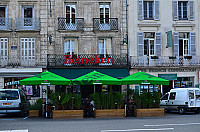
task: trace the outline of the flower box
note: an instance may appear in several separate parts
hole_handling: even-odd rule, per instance
[[[156,56],[151,56],[151,59],[158,59],[160,57]]]
[[[29,117],[39,117],[39,110],[29,110]]]
[[[184,59],[192,59],[192,56],[184,56]]]
[[[146,109],[134,109],[134,116],[139,117],[160,117],[164,116],[164,112],[165,114],[164,109],[165,108],[150,108]]]
[[[176,56],[169,56],[169,59],[176,59]]]
[[[53,110],[53,117],[52,115],[53,119],[83,119],[83,110]]]
[[[123,109],[96,109],[94,112],[95,119],[96,118],[125,118],[125,110]]]

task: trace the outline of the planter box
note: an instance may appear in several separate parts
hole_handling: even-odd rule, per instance
[[[53,117],[52,115],[53,119],[83,119],[83,110],[53,110]]]
[[[95,118],[125,118],[125,110],[123,109],[103,109],[101,110],[95,110],[94,113]]]
[[[134,109],[134,115],[137,117],[160,117],[164,116],[164,108],[150,108],[148,109]]]
[[[39,117],[39,110],[29,110],[29,117]]]

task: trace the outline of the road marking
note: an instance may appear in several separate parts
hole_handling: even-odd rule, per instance
[[[200,123],[186,123],[184,124],[167,124],[153,125],[143,125],[147,127],[156,126],[178,126],[191,125],[200,125]]]
[[[120,130],[101,130],[101,132],[127,132],[140,131],[159,131],[163,130],[161,131],[170,130],[174,130],[174,128],[160,128],[158,129],[134,129]]]
[[[27,130],[10,130],[0,131],[1,132],[28,132],[28,128]]]
[[[1,119],[4,120],[8,121],[13,120],[17,120],[15,119]]]

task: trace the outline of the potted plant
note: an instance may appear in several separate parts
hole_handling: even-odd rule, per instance
[[[29,116],[32,117],[38,117],[42,115],[42,108],[43,100],[42,99],[38,99],[35,103],[36,104],[31,105],[30,103],[29,106]]]
[[[56,110],[53,110],[52,115],[53,119],[82,119],[83,117],[83,110],[81,110],[81,96],[76,94],[68,93],[69,94],[63,93],[53,92],[55,93],[52,93],[50,97],[52,100],[52,101],[56,108]]]
[[[136,107],[137,107],[134,111],[134,116],[139,117],[145,117],[160,116],[164,116],[164,109],[162,108],[160,108],[160,101],[161,93],[153,91],[155,92],[151,93],[147,93],[147,92],[142,93],[139,97],[139,94],[138,93],[134,93],[134,97],[133,97],[135,101]]]
[[[126,110],[122,109],[123,101],[123,94],[122,94],[118,92],[116,93],[100,93],[102,94],[97,93],[93,94],[90,96],[93,101],[94,99],[95,104],[95,108],[96,108],[94,112],[94,117],[97,118],[124,118],[125,116],[125,111]]]

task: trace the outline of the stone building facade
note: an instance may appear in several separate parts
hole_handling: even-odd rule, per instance
[[[134,73],[141,70],[147,72],[156,76],[159,76],[170,80],[170,86],[163,86],[163,92],[167,92],[169,89],[179,87],[199,87],[199,66],[200,62],[199,43],[199,4],[200,0],[132,0],[134,1],[129,0],[128,6],[129,14],[128,28],[129,34],[129,51],[131,63],[131,67],[130,74]]]
[[[0,39],[1,49],[0,60],[1,64],[0,69],[0,88],[17,88],[20,79],[34,75],[50,68],[55,68],[59,67],[66,69],[68,65],[64,65],[64,61],[63,59],[64,55],[81,55],[85,56],[94,54],[106,56],[108,55],[115,56],[127,56],[127,46],[125,42],[126,32],[127,34],[126,25],[126,0],[59,0],[0,0]],[[56,65],[55,63],[59,61],[59,55],[62,56],[60,64]],[[109,65],[99,66],[102,68],[107,68]],[[70,68],[76,68],[76,66],[70,66]],[[87,65],[81,68],[88,68]],[[124,66],[127,66],[127,62],[125,62]],[[98,68],[98,66],[92,68]]]

